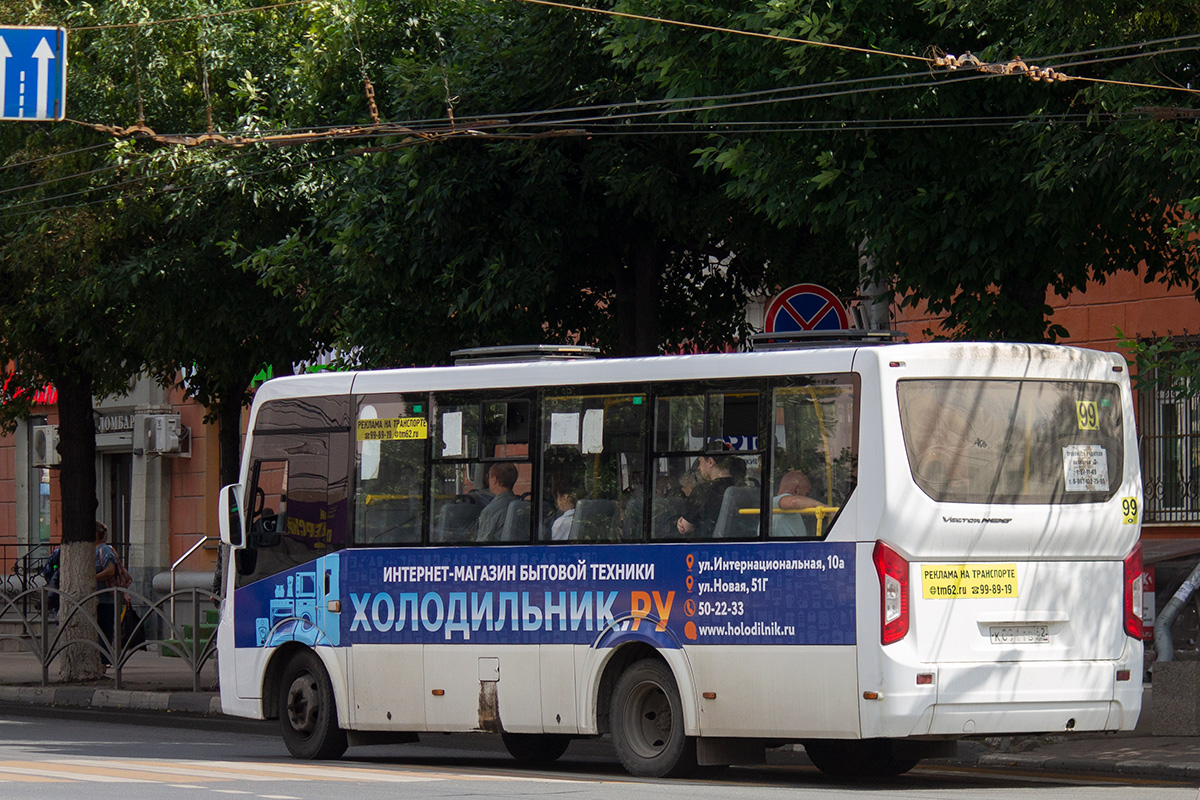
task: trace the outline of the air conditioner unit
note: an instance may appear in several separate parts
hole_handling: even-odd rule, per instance
[[[145,430],[144,453],[149,454],[156,454],[177,453],[181,452],[181,440],[182,428],[180,414],[163,414],[161,415],[150,415],[145,418]]]
[[[33,454],[32,459],[34,467],[48,467],[60,464],[61,458],[57,448],[58,444],[58,425],[38,425],[33,427]]]

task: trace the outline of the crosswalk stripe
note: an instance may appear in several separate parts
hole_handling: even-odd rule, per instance
[[[149,762],[144,763],[109,759],[56,759],[50,763],[68,765],[89,769],[109,769],[117,771],[132,778],[160,782],[171,780],[184,783],[195,781],[221,781],[231,779],[226,775],[216,774],[211,770],[182,769],[169,763]]]
[[[545,777],[532,775],[511,775],[489,772],[485,774],[468,772],[465,768],[461,771],[444,771],[405,769],[378,769],[358,766],[351,763],[326,767],[306,766],[284,763],[258,763],[227,761],[207,761],[193,763],[219,767],[223,771],[228,769],[233,770],[250,766],[275,775],[300,776],[306,779],[324,777],[346,780],[382,781],[387,782],[402,780],[479,780],[497,782],[577,783],[577,779]]]
[[[0,767],[0,783],[54,783],[73,782],[65,779],[33,774],[27,775],[7,772]]]
[[[189,785],[208,782],[211,790],[218,791],[210,783],[234,781],[273,783],[292,781],[391,783],[437,782],[450,780],[467,781],[557,783],[575,783],[575,780],[528,775],[484,774],[468,771],[425,770],[406,768],[384,769],[346,764],[334,764],[326,766],[259,762],[187,760],[171,761],[138,759],[79,758],[61,758],[41,761],[0,761],[0,782],[116,782]]]
[[[92,769],[76,769],[69,765],[61,765],[50,762],[41,762],[31,761],[25,762],[3,761],[0,765],[0,774],[13,775],[35,776],[50,779],[95,782],[146,782],[131,778],[104,774],[104,770]]]
[[[174,762],[169,768],[181,774],[209,775],[225,779],[236,778],[241,780],[277,782],[283,780],[392,782],[398,783],[443,780],[444,776],[428,773],[379,770],[349,766],[324,768],[318,767],[303,767],[284,764],[280,765],[254,762],[212,761],[193,761]],[[133,761],[127,763],[147,769],[161,768],[153,762]]]

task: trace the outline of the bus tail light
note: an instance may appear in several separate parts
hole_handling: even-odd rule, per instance
[[[881,603],[881,642],[885,645],[901,640],[907,635],[909,628],[909,566],[907,561],[881,541],[877,541],[873,553],[873,561],[880,581]]]
[[[1123,580],[1124,608],[1124,631],[1131,637],[1141,640],[1143,636],[1143,558],[1142,547],[1139,542],[1124,560]]]

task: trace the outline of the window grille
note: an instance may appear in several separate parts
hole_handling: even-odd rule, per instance
[[[1200,388],[1187,381],[1180,384],[1160,383],[1156,370],[1145,379],[1139,392],[1139,436],[1145,499],[1143,522],[1158,524],[1200,524]],[[1200,348],[1200,336],[1176,339],[1177,347]]]

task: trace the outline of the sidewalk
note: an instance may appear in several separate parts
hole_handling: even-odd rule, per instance
[[[1200,737],[1155,737],[1150,735],[1150,688],[1145,689],[1142,718],[1136,731],[1110,734],[1087,733],[1030,737],[996,737],[960,741],[959,756],[940,763],[1008,770],[1051,770],[1149,777],[1195,779],[1200,783]],[[112,670],[101,680],[89,685],[67,685],[58,682],[57,665],[51,665],[50,685],[42,688],[40,663],[28,653],[0,652],[0,704],[24,704],[82,708],[107,707],[152,712],[177,712],[206,715],[220,715],[215,659],[206,664],[201,674],[202,692],[192,692],[192,676],[186,663],[176,658],[164,658],[156,652],[137,651],[122,671],[124,689],[115,690]]]
[[[90,684],[64,684],[59,682],[57,662],[50,664],[49,685],[41,686],[42,673],[39,659],[27,652],[0,652],[0,702],[71,707],[102,707],[134,710],[220,714],[216,658],[209,659],[200,672],[200,686],[204,691],[194,693],[192,671],[184,659],[163,657],[156,651],[141,650],[133,653],[122,669],[122,689],[115,689],[115,671],[110,667],[104,678]]]

